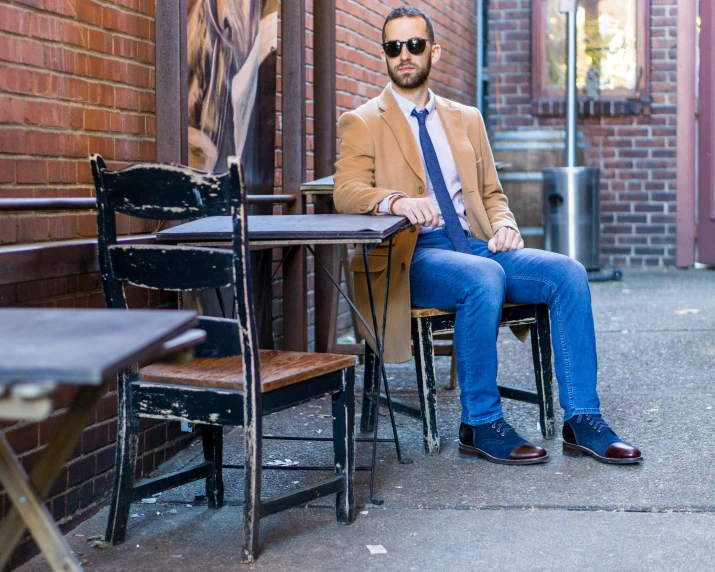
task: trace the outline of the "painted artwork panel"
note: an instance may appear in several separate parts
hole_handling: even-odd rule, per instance
[[[242,158],[250,193],[272,192],[274,159],[275,127],[275,85],[277,34],[277,0],[187,0],[187,12],[188,122],[189,166],[206,171],[223,171],[227,169],[227,157],[236,155]]]

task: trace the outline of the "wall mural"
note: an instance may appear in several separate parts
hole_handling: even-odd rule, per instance
[[[189,166],[206,171],[223,171],[227,169],[227,157],[238,154],[242,159],[250,193],[272,192],[274,159],[275,123],[275,88],[277,29],[277,0],[188,0],[187,34],[189,153]]]
[[[248,194],[274,194],[275,124],[278,0],[187,0],[188,133],[189,165],[200,170],[220,172],[227,170],[227,157],[234,155],[241,157]],[[260,348],[273,348],[271,297],[261,294],[271,289],[271,249],[251,253],[255,314]],[[208,309],[217,302],[215,296],[202,300],[202,305],[210,315],[221,315],[225,308],[233,308],[228,289],[220,295],[223,301],[221,308]],[[249,205],[248,214],[272,214],[272,205]]]

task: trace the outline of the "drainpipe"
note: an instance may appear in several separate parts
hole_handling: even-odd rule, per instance
[[[484,24],[484,0],[477,0],[476,5],[476,94],[476,107],[483,112],[482,106],[484,95],[484,40],[483,36]]]
[[[577,150],[576,146],[577,136],[577,111],[576,70],[576,18],[577,0],[560,0],[559,10],[566,13],[567,21],[567,65],[566,90],[566,167],[576,167],[577,159]]]

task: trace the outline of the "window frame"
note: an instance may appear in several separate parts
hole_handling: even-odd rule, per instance
[[[621,106],[623,113],[642,112],[650,101],[651,83],[650,57],[651,53],[650,38],[650,8],[651,0],[636,0],[636,36],[637,64],[643,71],[639,88],[633,91],[618,90],[601,92],[601,97],[596,100],[588,100],[581,88],[577,90],[580,112],[587,113],[589,109],[598,111],[592,114],[601,114],[603,109],[614,109],[613,103],[620,102],[638,103],[642,105],[631,105]],[[565,89],[546,89],[546,23],[545,19],[548,0],[532,0],[532,102],[537,114],[550,114],[546,110],[555,108],[554,103],[563,102],[565,95]],[[601,105],[586,105],[596,103]]]

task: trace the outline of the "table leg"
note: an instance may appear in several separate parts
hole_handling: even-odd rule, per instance
[[[40,498],[44,498],[48,493],[85,427],[87,426],[97,403],[106,392],[107,384],[100,386],[85,386],[79,389],[67,413],[62,417],[52,438],[48,444],[43,454],[37,462],[30,473],[30,482]],[[0,570],[4,569],[17,545],[25,531],[21,516],[16,509],[11,508],[8,513],[0,530],[0,537],[3,541],[0,551]]]
[[[31,486],[27,475],[22,467],[16,459],[4,435],[0,432],[0,481],[14,506],[43,553],[52,569],[56,571],[81,571],[80,565],[72,555],[70,549],[48,511]],[[3,561],[7,562],[15,546],[3,543],[0,552]]]

